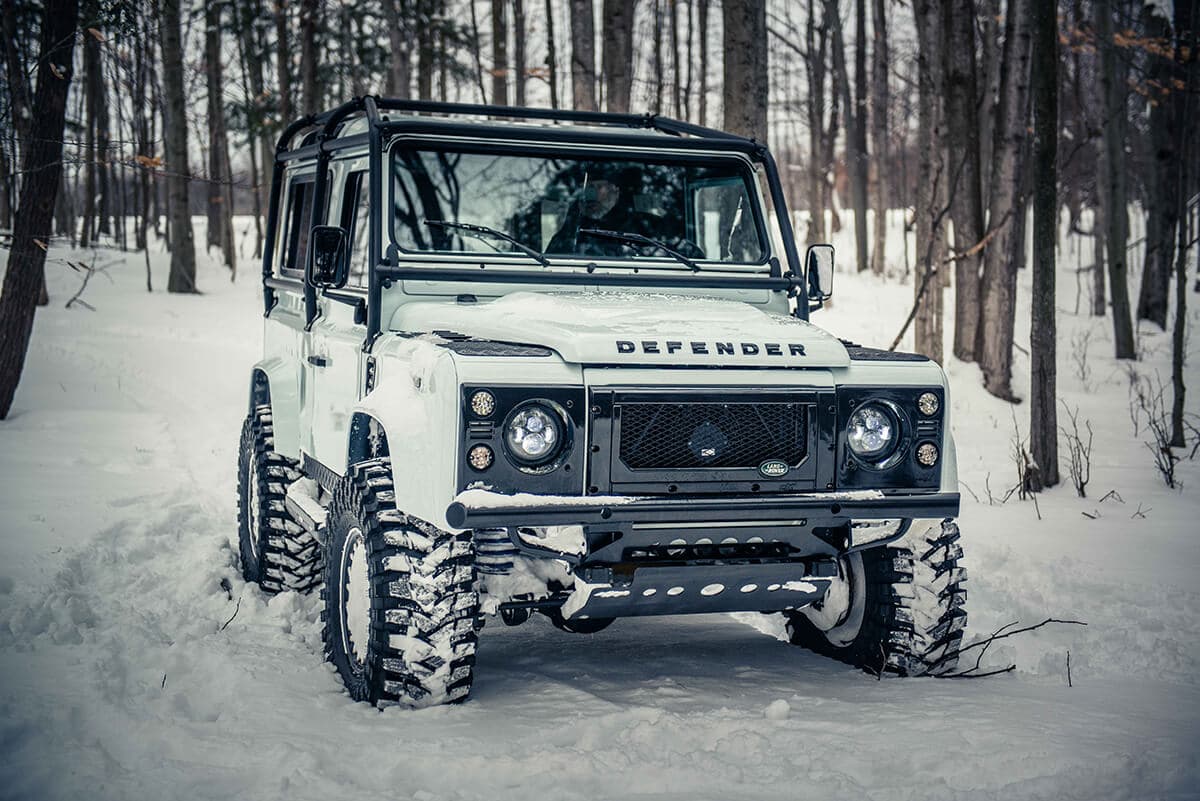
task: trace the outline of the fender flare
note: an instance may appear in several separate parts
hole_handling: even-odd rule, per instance
[[[256,363],[251,370],[248,403],[250,410],[259,405],[268,404],[271,408],[273,420],[275,451],[291,458],[299,458],[299,382],[301,378],[298,367],[293,361],[273,356]]]

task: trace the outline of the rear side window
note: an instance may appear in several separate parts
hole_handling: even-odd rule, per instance
[[[308,241],[311,224],[314,189],[314,175],[296,177],[291,183],[288,196],[286,239],[284,241],[284,251],[281,265],[283,274],[293,277],[303,277],[307,259]]]
[[[350,243],[350,258],[348,286],[362,288],[367,287],[369,216],[369,196],[367,174],[362,171],[348,174],[342,209],[342,226],[347,230]]]

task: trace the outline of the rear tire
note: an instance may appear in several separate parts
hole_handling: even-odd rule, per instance
[[[936,675],[954,670],[966,622],[964,581],[967,573],[957,564],[962,555],[957,524],[949,519],[939,524],[916,526],[898,543],[865,550],[839,560],[841,597],[825,596],[829,602],[786,613],[790,642],[878,675],[885,672],[905,676]]]
[[[353,699],[374,704],[391,703],[422,707],[465,700],[471,690],[480,613],[475,581],[474,551],[470,532],[449,533],[397,511],[389,458],[380,458],[353,465],[335,490],[328,514],[322,620],[325,656],[335,667]]]
[[[320,546],[313,536],[292,519],[286,508],[285,499],[287,486],[301,477],[294,461],[273,451],[272,413],[269,405],[262,405],[255,408],[244,421],[240,444],[238,474],[239,553],[243,576],[246,581],[259,584],[265,592],[273,594],[288,590],[309,592],[320,583]]]

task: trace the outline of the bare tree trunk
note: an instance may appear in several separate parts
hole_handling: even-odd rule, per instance
[[[825,173],[829,165],[824,159],[824,119],[827,31],[824,25],[818,26],[816,20],[818,12],[814,3],[809,5],[806,27],[806,60],[808,84],[808,121],[810,153],[808,176],[808,205],[810,216],[807,237],[808,244],[823,242],[826,238],[824,218],[826,208]]]
[[[383,10],[388,29],[390,51],[389,68],[386,85],[388,95],[400,98],[409,98],[411,91],[411,53],[410,4],[414,0],[383,0]],[[474,17],[474,2],[470,3],[472,18]]]
[[[433,75],[435,68],[436,35],[438,16],[433,0],[417,0],[418,13],[417,18],[417,95],[419,100],[433,100]]]
[[[1103,128],[1106,168],[1105,216],[1107,224],[1107,253],[1113,313],[1115,356],[1121,359],[1136,359],[1136,353],[1128,290],[1127,263],[1128,217],[1127,163],[1125,155],[1128,88],[1126,82],[1127,69],[1120,64],[1113,37],[1113,10],[1111,0],[1096,0],[1095,8],[1101,63],[1101,80],[1105,101],[1105,114]]]
[[[1001,67],[1002,46],[1001,41],[1001,0],[979,0],[980,47],[981,65],[977,84],[980,94],[979,112],[977,116],[979,123],[980,175],[982,187],[991,187],[990,171],[993,160],[993,147],[997,122],[997,107],[1002,72]]]
[[[59,189],[62,170],[62,146],[67,98],[72,69],[77,13],[76,0],[47,0],[42,26],[36,90],[31,108],[30,134],[23,165],[25,174],[16,216],[11,250],[0,296],[0,420],[7,419],[25,363],[39,293],[43,284],[46,250],[37,243],[46,241],[51,227],[56,194]]]
[[[914,286],[914,302],[916,309],[914,324],[915,351],[939,363],[943,363],[943,285],[940,271],[944,268],[945,236],[942,222],[944,215],[939,203],[939,187],[946,178],[940,145],[938,99],[940,52],[938,11],[931,0],[914,0],[914,14],[918,38],[918,105],[919,179],[917,185],[916,220],[917,265]]]
[[[987,223],[989,231],[995,232],[985,249],[980,303],[981,315],[974,354],[981,368],[985,388],[997,397],[1012,401],[1011,376],[1018,260],[1024,254],[1024,201],[1021,195],[1022,155],[1027,134],[1028,87],[1031,40],[1029,21],[1034,0],[1010,0],[1009,10],[1005,17],[1005,36],[1002,62],[1005,66],[1001,80],[991,175],[991,190]]]
[[[553,0],[545,0],[545,11],[547,23],[547,52],[546,63],[550,96],[551,108],[556,109],[560,108],[560,101],[558,91],[557,45],[554,23],[554,7]]]
[[[686,0],[687,28],[685,50],[686,72],[686,81],[683,91],[683,115],[685,119],[690,118],[692,91],[693,93],[695,64],[694,57],[695,22],[694,5],[693,0]]]
[[[871,136],[872,162],[875,167],[874,190],[872,194],[875,220],[871,264],[872,271],[878,275],[883,273],[885,268],[888,195],[885,174],[889,170],[888,143],[889,60],[886,6],[885,0],[873,0],[872,104],[871,117]]]
[[[724,71],[723,90],[724,128],[733,133],[753,138],[765,144],[767,140],[767,110],[769,82],[767,56],[766,0],[746,0],[739,4],[727,2],[722,5],[724,38]]]
[[[1186,294],[1188,255],[1190,248],[1195,245],[1195,238],[1189,238],[1189,194],[1197,185],[1196,145],[1194,133],[1200,120],[1196,95],[1200,82],[1200,10],[1195,0],[1177,0],[1174,9],[1177,53],[1187,52],[1189,56],[1182,62],[1183,86],[1177,97],[1179,121],[1175,128],[1176,142],[1181,164],[1176,195],[1178,205],[1177,244],[1175,283],[1176,306],[1172,342],[1172,377],[1173,393],[1172,416],[1172,446],[1185,448],[1185,394],[1184,369],[1188,320]]]
[[[633,35],[635,0],[603,0],[603,38],[602,65],[608,112],[628,112],[630,108],[633,76]]]
[[[86,248],[91,246],[97,230],[97,205],[99,161],[97,135],[98,128],[97,119],[104,92],[101,70],[101,53],[99,40],[85,31],[82,38],[83,48],[83,70],[86,117],[83,214],[80,246]],[[95,0],[87,0],[82,12],[85,27],[95,26],[99,13],[99,3]]]
[[[1177,194],[1182,188],[1179,183],[1179,171],[1183,168],[1174,135],[1176,126],[1184,124],[1181,107],[1185,101],[1181,92],[1174,91],[1150,104],[1149,117],[1150,166],[1146,175],[1147,186],[1143,202],[1146,212],[1146,244],[1142,278],[1137,308],[1137,320],[1150,320],[1166,331],[1170,284],[1175,267],[1174,253],[1179,209]],[[1172,75],[1173,60],[1167,56],[1150,53],[1148,84],[1165,86],[1181,76]],[[1171,35],[1169,22],[1157,7],[1145,6],[1143,14],[1147,35],[1153,40],[1167,40]]]
[[[685,116],[683,109],[681,71],[681,58],[679,42],[679,30],[677,8],[677,0],[667,0],[667,11],[669,15],[669,32],[671,47],[672,73],[672,89],[673,113],[676,118],[681,118]]]
[[[273,150],[267,133],[268,129],[264,107],[265,92],[262,53],[258,21],[262,15],[262,0],[250,0],[234,10],[243,89],[247,97],[247,130],[251,167],[251,177],[254,208],[256,237],[255,256],[261,258],[263,243],[263,211],[269,201],[267,197],[269,181],[263,179],[269,174],[273,164]]]
[[[486,104],[488,100],[482,56],[483,46],[474,2],[468,3],[471,24],[472,42],[472,50],[475,66],[477,86],[480,94],[480,102]]]
[[[699,34],[699,72],[698,107],[697,112],[699,125],[707,125],[708,66],[708,40],[709,0],[698,0],[697,11]]]
[[[869,158],[867,148],[867,116],[868,94],[866,61],[867,43],[866,20],[866,0],[856,0],[855,103],[853,118],[853,141],[850,146],[851,178],[852,183],[851,192],[854,207],[857,253],[857,267],[859,272],[867,270],[869,266],[867,223]]]
[[[652,53],[654,90],[651,94],[651,110],[656,114],[661,114],[663,110],[662,102],[665,88],[665,69],[662,49],[663,27],[663,0],[653,0],[654,4],[653,19],[653,40]]]
[[[322,102],[322,95],[318,85],[317,76],[319,68],[319,55],[316,38],[320,15],[320,0],[301,0],[300,11],[301,60],[300,70],[302,91],[301,113],[306,115],[319,113]]]
[[[285,126],[295,118],[292,100],[292,64],[288,17],[288,0],[274,0],[275,4],[276,54],[276,73],[279,95],[280,124]]]
[[[160,40],[162,51],[162,70],[164,89],[164,131],[169,208],[171,260],[167,291],[175,293],[196,293],[196,273],[194,239],[189,207],[188,190],[190,175],[188,160],[188,130],[183,74],[180,8],[182,0],[161,0],[160,19]]]
[[[0,7],[3,13],[1,31],[3,36],[4,62],[8,92],[7,101],[8,116],[12,121],[12,157],[10,162],[4,145],[0,144],[0,158],[3,162],[0,180],[0,227],[11,229],[16,208],[16,200],[19,184],[17,176],[21,162],[21,154],[29,147],[30,103],[30,92],[27,75],[28,69],[23,58],[19,39],[21,35],[17,28],[17,10],[13,0],[3,0]]]
[[[526,40],[527,33],[524,6],[524,0],[512,0],[513,4],[514,46],[514,101],[516,106],[526,106],[526,81],[527,77]]]
[[[1098,317],[1104,317],[1107,312],[1105,245],[1107,227],[1104,221],[1103,206],[1097,206],[1093,213],[1093,239],[1094,265],[1092,270],[1093,292],[1092,315]]]
[[[951,203],[950,215],[953,223],[955,252],[958,256],[955,266],[955,327],[953,354],[960,359],[973,362],[980,316],[980,274],[982,263],[980,256],[963,256],[984,237],[982,190],[980,176],[980,129],[976,114],[980,104],[976,80],[975,45],[975,26],[976,14],[973,0],[953,0],[942,5],[943,24],[948,40],[944,51],[946,118],[947,122],[946,141],[947,184]]]
[[[224,83],[222,60],[220,5],[211,2],[205,6],[205,69],[207,92],[207,110],[209,141],[209,156],[207,194],[207,247],[219,247],[233,279],[236,274],[236,258],[232,220],[232,182],[223,99]]]
[[[1058,28],[1056,3],[1036,2],[1034,6],[1033,27],[1034,31],[1032,64],[1034,133],[1033,164],[1034,168],[1033,211],[1033,278],[1030,352],[1031,362],[1030,448],[1032,457],[1038,466],[1042,486],[1055,486],[1059,480],[1056,384],[1056,326],[1055,273],[1058,226],[1057,180],[1058,104]]]
[[[507,76],[508,70],[507,40],[506,0],[492,0],[492,47],[493,61],[492,76],[493,80],[492,99],[492,105],[508,106]]]

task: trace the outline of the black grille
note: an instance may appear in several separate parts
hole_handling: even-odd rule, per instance
[[[637,402],[620,404],[620,460],[631,469],[757,468],[768,460],[781,460],[791,466],[799,465],[806,453],[806,406],[801,403],[756,403],[752,402],[704,403]]]

